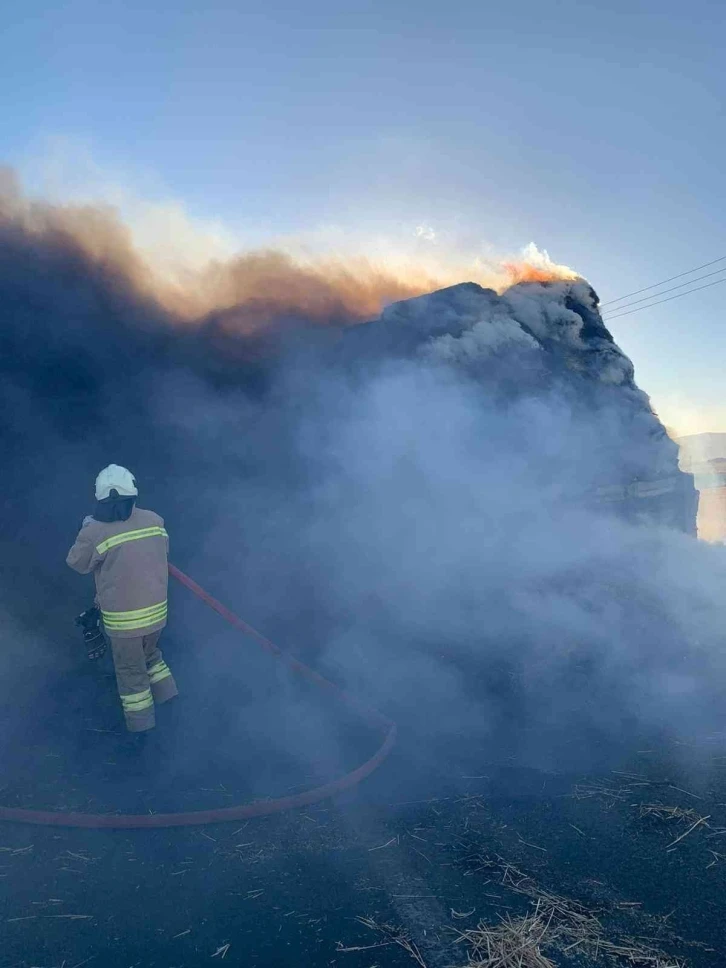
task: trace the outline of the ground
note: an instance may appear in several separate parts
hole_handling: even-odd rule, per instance
[[[429,966],[465,965],[472,945],[456,938],[484,921],[495,926],[503,915],[524,916],[547,891],[599,917],[604,937],[632,952],[656,948],[671,956],[660,961],[616,959],[601,963],[710,966],[721,964],[726,942],[721,914],[726,856],[719,852],[725,807],[635,777],[574,778],[503,769],[462,781],[471,792],[441,790],[417,803],[386,799],[386,789],[400,790],[395,774],[406,766],[395,757],[354,797],[299,812],[235,824],[174,830],[101,832],[5,825],[1,835],[3,967],[98,966],[193,966],[217,959],[244,966],[302,965],[368,968],[411,964],[411,958]],[[696,820],[642,818],[635,804],[654,802],[695,811]],[[567,963],[592,964],[592,947],[571,951]],[[669,850],[670,844],[708,814],[709,818]],[[557,948],[548,952],[555,964],[563,963]]]
[[[462,968],[469,964],[529,968],[569,965],[715,968],[726,963],[726,925],[722,916],[726,871],[726,783],[722,737],[699,737],[697,771],[689,747],[643,745],[640,738],[599,760],[596,772],[526,765],[499,742],[460,736],[445,756],[439,747],[428,768],[426,751],[402,723],[399,743],[384,765],[353,792],[300,811],[235,824],[142,831],[93,831],[3,824],[0,828],[0,968],[79,968],[84,964],[115,968],[186,968],[219,962],[251,968],[294,966]],[[248,659],[244,684],[219,670],[223,639],[210,641],[204,659],[184,659],[172,634],[166,654],[179,676],[183,697],[159,712],[159,725],[143,753],[127,749],[109,667],[78,664],[43,682],[33,716],[24,704],[5,733],[23,740],[6,745],[1,803],[43,808],[153,812],[216,806],[303,788],[351,768],[370,756],[380,740],[370,730],[271,668],[271,659]],[[515,956],[495,955],[506,944],[520,945]]]

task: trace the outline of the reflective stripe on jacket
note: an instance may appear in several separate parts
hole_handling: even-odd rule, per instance
[[[167,620],[168,538],[163,519],[152,511],[134,508],[128,520],[105,523],[91,518],[82,528],[67,557],[68,565],[81,574],[94,573],[98,602],[107,632],[113,637],[129,638],[152,633],[164,627]]]

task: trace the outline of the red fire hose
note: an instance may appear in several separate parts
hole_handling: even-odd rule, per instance
[[[381,713],[361,703],[348,693],[297,659],[287,654],[215,599],[184,573],[170,563],[168,573],[233,626],[256,640],[263,648],[288,665],[292,670],[325,689],[329,694],[353,709],[383,735],[383,742],[373,756],[355,770],[326,784],[295,795],[274,799],[261,800],[230,807],[198,811],[160,814],[97,814],[33,810],[0,806],[0,820],[40,825],[91,828],[154,828],[196,825],[234,821],[276,813],[317,803],[355,786],[374,771],[387,757],[395,743],[396,725]]]

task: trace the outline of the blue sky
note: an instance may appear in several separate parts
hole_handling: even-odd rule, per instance
[[[179,200],[194,219],[223,223],[233,236],[253,242],[277,234],[304,234],[332,224],[362,236],[409,236],[419,223],[434,227],[438,245],[510,253],[533,241],[590,278],[604,301],[725,254],[723,164],[725,146],[723,49],[726,18],[722,2],[566,2],[501,4],[388,0],[346,5],[323,0],[297,4],[104,2],[30,3],[14,8],[0,35],[0,159],[17,167],[31,188],[52,143],[81,146],[101,169],[120,174],[136,193]],[[726,284],[612,322],[613,333],[636,364],[636,374],[666,421],[681,431],[726,430],[722,372],[726,351]]]

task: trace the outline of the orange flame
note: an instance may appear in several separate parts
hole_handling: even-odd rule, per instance
[[[537,282],[542,283],[572,280],[578,278],[577,274],[565,266],[559,266],[554,264],[544,265],[536,265],[526,262],[503,262],[502,267],[508,278],[510,286],[525,282]]]

